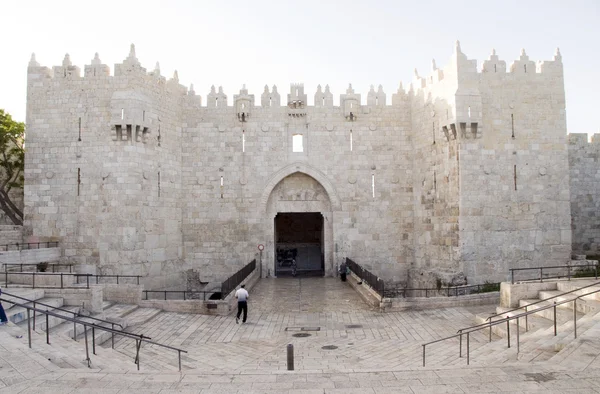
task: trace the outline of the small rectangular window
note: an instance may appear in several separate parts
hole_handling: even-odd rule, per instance
[[[303,152],[303,135],[301,134],[294,134],[292,144],[293,142],[293,152]]]

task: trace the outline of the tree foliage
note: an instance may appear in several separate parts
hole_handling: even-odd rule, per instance
[[[2,109],[0,109],[0,207],[4,212],[12,221],[15,225],[22,225],[23,221],[23,212],[11,199],[9,195],[12,188],[17,188],[22,189],[24,182],[24,145],[25,123],[14,121],[11,116]]]

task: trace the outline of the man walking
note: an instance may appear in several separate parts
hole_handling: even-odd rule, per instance
[[[236,324],[239,324],[240,315],[241,315],[243,310],[243,317],[242,322],[245,323],[247,319],[247,313],[248,309],[247,302],[249,295],[245,288],[245,284],[242,284],[240,289],[236,290],[235,296],[238,301],[238,309],[236,319]]]

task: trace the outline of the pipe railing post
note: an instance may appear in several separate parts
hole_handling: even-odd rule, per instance
[[[35,299],[33,302],[33,311],[34,309],[33,318],[33,331],[37,330],[36,329],[36,315],[35,311],[36,307],[35,303],[36,305]]]
[[[88,364],[88,368],[91,368],[91,360],[89,356],[88,335],[87,337],[87,325],[84,324],[84,335],[85,339],[86,355],[86,360]]]
[[[115,328],[114,327],[114,323],[111,323],[111,327],[113,331],[111,334],[111,348],[114,349],[114,332]]]
[[[142,339],[140,338],[141,339],[136,339],[136,355],[135,362],[137,365],[137,369],[139,372],[140,368],[140,350]]]
[[[574,302],[573,309],[573,314],[574,332],[574,339],[577,339],[577,321],[576,317],[577,309],[576,301],[577,303],[577,298],[576,298],[572,301]]]
[[[76,321],[74,321],[73,324],[74,329],[73,340],[77,341],[77,334]]]
[[[96,350],[95,341],[95,328],[96,327],[92,326],[92,352],[95,356],[96,355],[95,348]]]
[[[425,359],[426,345],[422,345],[423,351],[422,349],[423,357],[423,367],[425,367]]]
[[[459,358],[462,358],[462,330],[460,333],[461,335],[459,337]]]
[[[525,313],[526,311],[525,318],[525,331],[528,332],[528,308],[529,307],[525,306]]]
[[[511,347],[510,338],[510,320],[509,316],[506,317],[507,331],[507,343],[509,349]]]
[[[471,364],[470,363],[470,332],[467,332],[467,365]]]
[[[178,350],[178,358],[179,372],[181,372],[181,350]]]
[[[540,282],[543,282],[543,269],[544,268],[540,267]]]
[[[557,309],[556,302],[555,300],[554,302],[553,311],[554,323],[553,321],[554,327],[554,336],[558,335],[557,334],[557,317],[556,312],[557,314],[556,307]]]
[[[489,342],[493,341],[492,340],[492,321],[490,318],[489,323]]]
[[[28,309],[27,307],[27,313],[28,331],[28,340],[29,348],[33,347],[32,346],[31,331],[30,310],[29,307]]]
[[[46,336],[47,344],[50,345],[50,336],[49,317],[48,313],[45,314],[46,322]],[[35,310],[34,312],[34,317],[35,315]]]
[[[567,265],[568,271],[568,281],[572,280],[571,279],[571,266],[569,265]]]
[[[520,350],[520,332],[519,323],[519,319],[518,317],[516,318],[517,326],[516,334],[517,340],[517,355],[519,354]]]
[[[514,269],[512,269],[510,270],[511,274],[511,284],[514,284]]]

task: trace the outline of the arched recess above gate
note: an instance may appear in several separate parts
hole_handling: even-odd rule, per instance
[[[265,186],[260,200],[262,212],[267,212],[267,207],[269,199],[274,188],[285,178],[296,173],[303,173],[313,178],[322,185],[326,192],[330,201],[332,210],[339,210],[341,205],[340,200],[334,185],[321,171],[305,163],[292,163],[282,168],[271,176]]]

